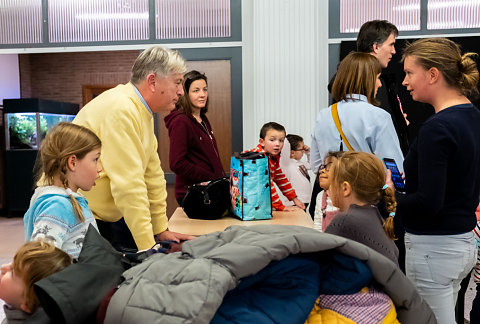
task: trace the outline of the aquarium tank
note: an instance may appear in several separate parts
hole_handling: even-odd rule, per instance
[[[29,207],[31,196],[35,187],[34,183],[35,175],[33,171],[39,148],[48,131],[61,121],[71,122],[80,109],[78,104],[38,98],[17,98],[13,99],[3,98],[3,116],[5,140],[5,183],[0,182],[0,186],[4,186],[6,197],[6,215],[11,216],[18,216],[22,217]]]
[[[49,130],[54,126],[60,122],[70,122],[74,120],[75,115],[60,114],[36,112],[27,112],[23,113],[6,113],[7,131],[7,149],[38,149],[39,144]]]

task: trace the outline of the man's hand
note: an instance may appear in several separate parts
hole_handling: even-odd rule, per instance
[[[185,241],[190,240],[196,238],[196,237],[191,235],[173,232],[172,232],[167,229],[163,232],[156,235],[157,240],[162,241],[174,241],[178,243],[181,241]]]

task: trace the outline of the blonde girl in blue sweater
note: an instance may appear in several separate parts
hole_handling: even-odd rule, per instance
[[[35,240],[41,238],[51,241],[55,246],[63,250],[75,258],[79,256],[85,234],[90,223],[96,227],[96,223],[87,201],[78,191],[79,189],[87,191],[93,187],[101,169],[99,161],[101,146],[100,140],[94,133],[83,126],[62,122],[51,129],[41,144],[36,163],[38,183],[42,184],[36,188],[30,203],[30,207],[24,217],[25,235],[26,241]]]

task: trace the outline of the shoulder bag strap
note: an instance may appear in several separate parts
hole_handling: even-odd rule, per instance
[[[340,134],[342,139],[346,145],[350,152],[351,151],[355,151],[351,145],[350,144],[348,140],[345,136],[343,132],[339,118],[337,107],[337,103],[334,103],[331,108],[331,110],[332,116],[338,131],[339,131]]]

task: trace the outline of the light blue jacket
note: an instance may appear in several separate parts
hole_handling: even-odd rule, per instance
[[[72,257],[77,258],[83,245],[83,240],[89,224],[92,223],[96,228],[96,222],[85,198],[76,193],[72,193],[82,209],[85,222],[80,222],[74,213],[73,208],[68,194],[65,189],[54,186],[43,186],[36,189],[34,194],[31,199],[30,206],[24,217],[25,240],[28,241],[42,238],[50,241],[57,247],[70,254]]]
[[[358,151],[362,151],[375,154],[378,158],[391,158],[395,160],[400,171],[403,172],[403,156],[390,114],[384,110],[368,103],[366,96],[363,95],[353,94],[352,99],[340,101],[337,106],[339,117],[344,134],[354,149]],[[310,158],[313,172],[317,172],[319,166],[323,163],[323,159],[329,151],[339,151],[342,140],[333,120],[330,107],[319,111],[312,136],[311,153]],[[349,150],[343,142],[343,150]]]

